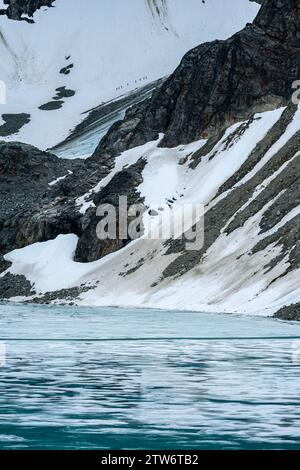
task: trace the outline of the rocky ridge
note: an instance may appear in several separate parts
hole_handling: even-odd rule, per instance
[[[242,30],[227,40],[202,44],[186,54],[178,68],[152,97],[141,106],[129,110],[124,121],[113,127],[95,151],[94,158],[108,152],[124,150],[157,138],[159,132],[164,133],[164,138],[161,145],[172,147],[217,134],[223,129],[240,120],[248,119],[256,112],[265,111],[287,103],[293,92],[292,83],[300,77],[300,43],[299,39],[300,23],[299,3],[295,0],[266,0],[253,24],[249,24]]]

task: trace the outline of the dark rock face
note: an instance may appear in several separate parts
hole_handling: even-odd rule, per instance
[[[104,103],[95,108],[86,112],[86,116],[84,120],[76,126],[67,139],[54,147],[53,150],[62,149],[70,143],[88,130],[92,130],[96,127],[107,126],[107,123],[114,121],[116,122],[121,120],[121,117],[125,110],[137,106],[137,103],[141,103],[147,101],[152,95],[154,90],[159,88],[165,79],[159,79],[130,93],[122,98]],[[101,163],[105,157],[102,153],[101,158]],[[108,158],[112,157],[108,151]],[[60,88],[55,91],[59,92]],[[73,90],[65,90],[69,92]],[[96,157],[94,161],[98,161]]]
[[[4,0],[4,4],[8,5],[6,10],[6,14],[10,19],[17,20],[21,20],[23,15],[27,16],[32,17],[36,10],[40,9],[40,8],[45,6],[50,7],[52,6],[55,0]]]
[[[22,247],[34,242],[47,240],[59,235],[61,228],[64,233],[70,233],[76,223],[73,206],[68,207],[68,197],[56,194],[59,188],[49,186],[49,183],[68,174],[68,171],[75,171],[78,164],[77,161],[68,161],[59,159],[55,156],[37,149],[29,145],[18,143],[2,143],[0,145],[0,191],[1,195],[0,212],[0,257],[13,249]],[[0,263],[0,269],[8,267]]]
[[[17,114],[4,114],[2,115],[2,119],[5,123],[0,126],[0,137],[5,137],[13,134],[18,132],[23,126],[30,122],[30,120],[31,116],[29,114],[25,113],[21,113]]]
[[[287,102],[292,93],[292,83],[300,77],[300,12],[298,0],[266,0],[253,24],[247,26],[228,40],[203,44],[188,52],[177,69],[147,103],[130,111],[123,122],[116,125],[94,153],[96,158],[116,141],[113,148],[119,151],[120,141],[129,148],[154,139],[160,131],[166,134],[161,145],[171,147],[197,140],[202,137],[208,137],[235,122],[249,118],[255,112],[270,109]]]
[[[185,252],[183,241],[170,241],[168,253],[177,253],[181,254],[166,269],[163,274],[166,277],[183,274],[200,264],[208,250],[218,238],[222,229],[231,218],[232,220],[226,229],[227,234],[231,233],[244,225],[246,221],[256,214],[271,201],[275,201],[265,213],[261,221],[260,227],[261,233],[267,232],[279,222],[285,214],[289,212],[300,204],[300,157],[294,157],[300,149],[300,132],[297,132],[261,169],[245,183],[238,186],[205,214],[205,244],[199,252]],[[282,250],[280,256],[275,262],[279,263],[288,255],[290,264],[285,273],[300,267],[299,246],[300,235],[298,217],[293,219],[273,234],[260,242],[254,247],[253,253],[264,249],[272,243],[282,245]],[[291,109],[287,108],[278,122],[258,144],[245,163],[235,175],[220,189],[220,193],[230,189],[255,167],[257,162],[261,160],[266,153],[285,131],[292,119],[296,108],[292,105]],[[282,165],[286,165],[285,169],[262,191],[258,197],[252,199],[256,189],[282,167]],[[292,198],[289,192],[289,189],[293,194]],[[266,265],[266,270],[272,267]]]
[[[9,299],[16,296],[22,296],[26,297],[35,293],[32,289],[31,283],[23,276],[18,275],[14,275],[7,273],[4,277],[0,278],[0,300]]]
[[[56,110],[62,108],[64,101],[60,100],[56,100],[58,101],[54,101],[48,102],[40,106],[39,107],[40,110],[47,111],[51,111]]]
[[[63,98],[70,98],[74,96],[75,95],[75,91],[70,89],[68,89],[64,86],[56,89],[56,95],[54,96],[52,101],[46,103],[40,106],[39,107],[40,110],[47,111],[51,111],[59,109],[63,106],[64,103]]]
[[[296,0],[265,0],[262,7],[259,12],[257,17],[254,22],[255,25],[266,31],[269,36],[283,43],[287,44],[290,49],[294,48],[299,49],[300,31],[299,27],[300,25],[300,3]]]
[[[64,86],[56,89],[56,96],[53,97],[54,100],[60,100],[64,98],[69,98],[74,96],[75,95],[75,91],[70,89],[68,89]]]
[[[103,163],[102,167],[90,160],[85,162],[74,160],[63,160],[49,153],[40,151],[34,147],[19,143],[0,143],[0,191],[1,195],[0,208],[0,273],[8,268],[8,264],[3,260],[3,255],[17,248],[21,248],[33,243],[46,241],[55,238],[60,234],[74,233],[80,238],[76,252],[76,260],[83,262],[94,261],[125,246],[129,240],[108,240],[102,241],[97,238],[96,229],[99,219],[96,215],[96,209],[91,209],[84,215],[80,213],[76,203],[76,198],[92,189],[112,168],[111,164]],[[118,207],[118,195],[126,195],[130,205],[141,201],[136,188],[142,181],[141,173],[144,167],[144,161],[140,160],[137,164],[116,175],[108,186],[99,193],[92,196],[96,205],[110,203]],[[67,177],[58,182],[52,187],[49,183],[67,175]]]
[[[65,175],[70,165],[47,152],[43,152],[29,145],[18,143],[0,143],[0,179],[1,195],[0,216],[9,216],[18,211],[24,209],[28,209],[28,204],[30,200],[37,204],[42,195],[47,189],[49,183],[57,178]]]
[[[132,240],[128,239],[119,239],[121,238],[102,240],[98,239],[96,235],[97,231],[97,224],[101,221],[96,213],[97,209],[92,207],[85,215],[82,222],[84,228],[83,233],[78,243],[75,256],[75,260],[79,262],[87,262],[94,261],[101,258],[106,255],[116,251],[124,247]],[[112,179],[110,183],[101,191],[94,196],[94,202],[97,208],[101,204],[109,204],[118,209],[120,196],[126,196],[129,206],[136,204],[142,203],[143,201],[136,189],[138,185],[142,183],[142,178],[141,174],[145,165],[145,161],[140,159],[137,163],[117,174]],[[119,219],[121,214],[117,210],[117,230],[119,230]]]
[[[67,75],[69,75],[70,74],[72,69],[74,66],[74,64],[70,63],[72,64],[67,65],[69,66],[64,67],[60,70],[60,74]]]
[[[99,220],[96,216],[96,211],[91,209],[84,215],[80,213],[76,203],[76,199],[94,188],[114,167],[114,158],[109,154],[101,156],[101,163],[91,158],[86,160],[70,160],[60,159],[48,152],[43,152],[32,146],[20,143],[0,143],[0,273],[9,267],[8,263],[4,261],[3,256],[14,249],[23,247],[33,243],[46,241],[54,238],[60,234],[74,233],[80,238],[76,254],[77,259],[83,261],[93,261],[108,253],[115,251],[121,247],[116,243],[101,243],[96,237],[96,227]],[[139,196],[135,191],[136,186],[141,183],[141,172],[145,163],[140,163],[136,166],[127,169],[127,174],[116,175],[109,186],[109,191],[117,197],[118,191],[128,195],[131,204],[138,201]],[[154,87],[162,82],[161,81],[143,88],[140,92],[136,91],[129,97],[124,99],[124,108],[132,101],[136,102],[148,95]],[[98,120],[104,117],[101,109],[96,109],[87,119],[87,126],[93,125],[93,119]],[[91,194],[90,199],[94,198],[97,205],[102,203],[101,198],[105,200],[110,196],[104,191],[95,195]],[[70,93],[71,89],[59,88],[57,92]],[[49,187],[49,183],[67,175],[68,176]],[[111,116],[113,105],[108,104],[107,113]]]
[[[278,311],[275,315],[275,318],[282,319],[280,320],[296,321],[300,321],[300,303],[296,304],[284,307]]]
[[[25,303],[46,305],[58,300],[63,301],[63,304],[61,301],[59,305],[67,305],[71,306],[74,305],[74,301],[79,298],[80,294],[88,291],[93,287],[91,286],[87,287],[83,286],[81,287],[76,287],[67,289],[63,289],[59,291],[49,292],[41,296],[36,297],[33,299],[27,300]],[[0,296],[1,294],[1,286],[0,288]],[[30,295],[33,295],[32,291]]]

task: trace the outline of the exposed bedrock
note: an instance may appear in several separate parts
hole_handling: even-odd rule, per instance
[[[145,161],[141,158],[137,163],[116,174],[108,185],[95,195],[94,200],[96,206],[109,204],[118,209],[116,213],[117,219],[117,231],[119,231],[119,220],[121,215],[119,211],[119,200],[120,196],[127,196],[128,207],[134,204],[138,204],[144,202],[136,188],[141,184],[143,180],[141,174],[145,166]],[[82,219],[83,233],[79,240],[75,256],[75,261],[84,262],[94,261],[101,258],[106,255],[116,251],[125,246],[130,242],[129,238],[119,239],[121,238],[102,240],[96,237],[97,230],[97,226],[100,220],[96,213],[97,208],[90,208]],[[131,222],[129,217],[128,222]]]
[[[48,240],[56,236],[62,231],[68,233],[73,230],[76,223],[76,215],[73,219],[72,205],[68,204],[69,200],[62,190],[57,194],[57,187],[49,184],[77,169],[80,162],[63,160],[49,153],[41,151],[32,146],[20,143],[0,143],[0,192],[1,196],[0,211],[0,257],[13,249],[23,247],[33,242]],[[5,263],[0,261],[0,272],[5,268]]]
[[[8,263],[4,261],[3,256],[14,249],[24,247],[33,243],[46,241],[55,238],[60,234],[74,233],[80,238],[76,252],[76,260],[83,262],[93,261],[119,249],[129,242],[128,240],[104,241],[99,240],[96,235],[96,228],[99,221],[94,208],[89,209],[86,214],[81,214],[75,200],[93,188],[112,168],[110,161],[100,167],[92,161],[72,160],[63,160],[47,152],[43,152],[29,145],[18,143],[0,143],[0,273],[7,269]],[[136,164],[117,174],[106,188],[92,196],[96,205],[109,203],[118,206],[118,199],[119,195],[127,196],[129,205],[142,202],[136,188],[142,181],[141,173],[146,163],[141,158]]]
[[[23,15],[27,16],[32,17],[36,10],[37,10],[44,6],[51,7],[56,0],[4,0],[3,4],[8,5],[6,10],[6,14],[10,19],[17,20],[21,20]]]
[[[141,105],[129,110],[125,120],[114,125],[95,151],[95,158],[100,158],[103,152],[119,151],[155,139],[160,131],[166,134],[160,146],[171,147],[197,140],[202,137],[208,137],[233,123],[250,117],[254,112],[271,109],[287,102],[292,93],[292,83],[300,77],[300,9],[298,0],[266,0],[253,24],[248,24],[243,30],[226,40],[202,44],[186,54],[178,68],[152,97]]]
[[[296,304],[295,304],[288,306],[286,306],[279,310],[275,315],[275,317],[282,320],[295,321],[300,321],[300,303]]]
[[[166,277],[182,274],[192,269],[200,263],[208,250],[218,238],[223,228],[229,234],[242,227],[248,220],[270,204],[270,209],[266,209],[261,219],[258,231],[262,234],[266,233],[266,237],[255,245],[252,252],[260,251],[274,243],[283,246],[278,262],[288,255],[290,264],[287,268],[287,272],[300,267],[300,252],[299,247],[300,233],[299,216],[292,217],[289,223],[284,224],[282,228],[268,236],[268,232],[280,222],[288,214],[300,204],[300,154],[300,130],[278,151],[274,155],[260,170],[256,172],[242,184],[242,178],[250,173],[276,141],[283,135],[292,119],[296,108],[292,107],[287,108],[278,122],[257,145],[245,163],[225,185],[220,189],[219,194],[227,194],[208,211],[205,216],[205,242],[203,248],[197,252],[184,252],[184,241],[179,240],[169,242],[168,253],[178,253],[179,255],[166,269],[163,274]],[[260,193],[255,197],[258,188],[260,188]]]

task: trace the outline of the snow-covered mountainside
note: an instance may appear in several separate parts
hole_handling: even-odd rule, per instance
[[[143,306],[214,312],[234,312],[262,315],[277,315],[282,318],[299,319],[300,291],[299,283],[300,265],[299,236],[300,220],[300,108],[291,99],[294,81],[300,77],[300,14],[297,0],[265,0],[255,20],[229,39],[202,44],[187,53],[173,74],[158,84],[150,98],[145,90],[141,91],[142,101],[135,95],[123,119],[113,124],[90,157],[85,160],[64,160],[24,144],[3,142],[0,146],[0,187],[3,194],[0,215],[0,297],[25,299],[37,302],[65,301],[89,305]],[[100,239],[95,235],[99,219],[95,209],[101,204],[117,204],[118,196],[127,196],[130,204],[143,203],[153,210],[144,214],[144,228],[157,221],[159,212],[168,207],[177,225],[180,219],[180,207],[204,203],[204,246],[190,251],[183,240],[148,240],[145,233],[136,241]],[[99,132],[102,136],[104,107],[96,110],[95,122],[99,122]],[[67,142],[81,148],[82,134]],[[91,139],[98,132],[95,126]]]
[[[0,137],[8,141],[17,140],[37,146],[42,149],[50,148],[66,138],[71,130],[83,119],[81,113],[148,83],[171,73],[188,50],[202,42],[226,38],[253,19],[258,10],[258,5],[247,0],[232,0],[228,2],[221,0],[150,0],[54,0],[51,8],[43,7],[34,13],[34,24],[23,21],[13,21],[5,16],[0,16],[0,79],[6,82],[7,90],[7,105],[0,108]],[[13,0],[13,4],[29,4],[26,13],[35,2],[20,2]],[[36,2],[36,4],[46,4],[51,2]]]
[[[127,166],[133,168],[140,160],[146,161],[136,190],[150,207],[158,207],[179,199],[181,204],[201,201],[206,204],[206,230],[207,244],[205,253],[186,252],[183,247],[163,242],[140,239],[98,260],[82,263],[73,260],[77,249],[93,254],[90,242],[85,240],[87,232],[80,237],[76,234],[60,235],[50,241],[34,244],[7,255],[5,259],[13,263],[8,272],[26,276],[38,293],[54,292],[53,297],[46,295],[46,300],[62,297],[57,291],[83,285],[92,287],[82,294],[79,303],[86,305],[118,305],[189,309],[202,311],[251,313],[265,315],[274,313],[282,307],[299,301],[299,196],[291,200],[299,186],[299,152],[291,151],[295,142],[299,142],[300,112],[291,115],[287,108],[280,109],[255,115],[254,120],[236,124],[229,128],[223,138],[209,151],[205,151],[198,162],[197,153],[206,147],[203,140],[174,148],[159,148],[157,140],[125,152],[116,159],[115,168],[98,185],[102,192],[124,191],[118,171]],[[90,203],[84,203],[84,198],[79,198],[76,203],[88,222],[91,215],[84,212],[93,210]],[[242,169],[248,166],[249,171],[245,175]],[[63,297],[73,292],[62,292]],[[233,177],[231,185],[225,183]],[[285,203],[287,198],[291,199],[290,204]],[[45,217],[47,209],[39,217]],[[290,186],[286,187],[286,179]]]

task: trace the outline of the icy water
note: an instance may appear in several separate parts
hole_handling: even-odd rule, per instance
[[[267,319],[208,314],[138,310],[99,309],[2,305],[0,310],[0,449],[264,449],[300,449],[300,325]]]
[[[105,123],[101,125],[95,125],[92,129],[88,130],[78,137],[72,141],[63,145],[58,149],[53,152],[60,158],[69,159],[82,158],[84,159],[90,157],[93,153],[101,140],[106,134],[116,120],[123,119],[126,112],[120,111],[112,119],[105,121]]]

